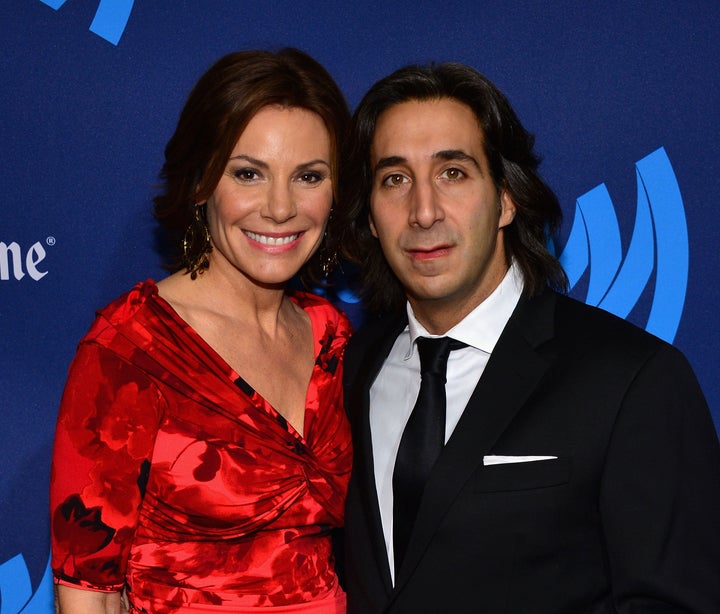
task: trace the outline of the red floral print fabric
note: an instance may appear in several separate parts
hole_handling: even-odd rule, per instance
[[[117,591],[126,586],[135,611],[181,613],[183,606],[259,607],[282,606],[332,598],[340,592],[332,560],[330,530],[342,523],[344,501],[351,465],[350,431],[342,406],[342,356],[351,330],[348,320],[324,299],[301,292],[290,297],[311,317],[316,360],[307,395],[303,438],[202,340],[158,294],[155,283],[147,280],[98,313],[71,366],[58,420],[51,481],[52,567],[56,582],[91,590]]]

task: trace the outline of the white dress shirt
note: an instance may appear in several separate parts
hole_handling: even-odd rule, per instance
[[[415,349],[415,340],[419,337],[438,337],[427,332],[417,320],[408,303],[408,325],[398,337],[371,388],[369,413],[376,485],[383,530],[391,573],[394,580],[393,523],[393,498],[392,479],[395,461],[404,428],[414,406],[420,387],[420,358]],[[521,271],[513,264],[496,290],[460,322],[444,335],[465,343],[468,347],[452,351],[448,360],[446,392],[447,400],[445,442],[450,438],[476,386],[494,348],[517,303],[523,288]]]

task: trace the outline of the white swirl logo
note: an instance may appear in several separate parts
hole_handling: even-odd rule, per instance
[[[45,258],[47,253],[41,242],[37,241],[24,251],[20,245],[15,241],[8,243],[0,241],[0,281],[7,281],[13,279],[18,281],[27,275],[35,281],[40,281],[49,271],[40,270],[39,265]],[[49,246],[53,246],[57,242],[54,236],[48,236],[45,242]]]

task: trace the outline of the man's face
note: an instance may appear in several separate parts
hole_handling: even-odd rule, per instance
[[[371,166],[373,173],[370,222],[372,232],[379,240],[386,259],[404,287],[416,316],[426,327],[439,317],[449,327],[461,319],[488,296],[502,280],[507,268],[501,229],[513,221],[516,207],[507,193],[498,191],[491,177],[483,147],[483,132],[472,110],[464,104],[448,97],[434,100],[410,101],[393,106],[379,116],[371,149]]]

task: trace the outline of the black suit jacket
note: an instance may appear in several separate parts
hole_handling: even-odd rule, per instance
[[[619,318],[550,291],[530,300],[522,299],[509,321],[460,420],[430,476],[403,564],[392,587],[377,503],[368,416],[368,391],[406,320],[374,320],[353,337],[345,358],[345,399],[353,429],[355,460],[346,507],[345,568],[350,613],[514,613],[521,614],[687,612],[720,613],[720,448],[707,406],[690,366],[678,350]],[[558,460],[484,466],[486,455],[551,455]]]

